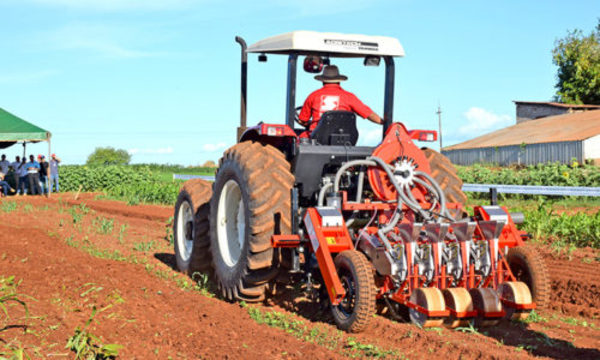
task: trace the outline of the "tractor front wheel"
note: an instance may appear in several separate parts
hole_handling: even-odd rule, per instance
[[[372,266],[364,254],[354,250],[347,250],[338,254],[334,260],[337,272],[344,288],[346,294],[339,305],[332,306],[332,311],[333,317],[339,329],[354,333],[360,332],[366,328],[373,316],[376,310],[376,300],[375,287]]]
[[[211,184],[205,180],[197,179],[193,179],[185,182],[180,191],[175,207],[173,227],[173,237],[176,266],[179,271],[187,273],[191,275],[195,272],[200,272],[205,273],[209,271],[211,266],[210,250],[209,249],[210,242],[208,236],[208,223],[209,203],[212,193]]]

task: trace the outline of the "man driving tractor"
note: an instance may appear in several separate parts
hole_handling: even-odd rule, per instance
[[[301,124],[309,128],[299,136],[302,137],[309,137],[311,132],[315,129],[323,113],[327,111],[338,110],[351,111],[366,119],[378,124],[383,124],[381,117],[363,103],[353,94],[341,88],[340,81],[347,81],[347,76],[340,74],[337,66],[331,65],[325,67],[322,74],[315,76],[315,79],[323,82],[323,87],[311,93],[307,98],[298,117]],[[308,121],[312,116],[312,121]]]

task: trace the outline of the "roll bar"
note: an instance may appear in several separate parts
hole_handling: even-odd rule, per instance
[[[387,130],[391,125],[393,121],[394,93],[395,69],[393,57],[389,56],[383,56],[386,65],[385,74],[384,105],[383,122],[383,133],[382,138],[384,137]],[[297,66],[298,53],[291,53],[288,58],[287,81],[286,104],[286,124],[291,127],[294,128],[295,109]],[[246,120],[247,112],[247,55],[246,51],[247,47],[246,43],[242,37],[236,35],[235,41],[239,43],[241,47],[241,96],[240,125],[237,136],[238,141],[247,126]]]
[[[246,54],[247,45],[244,39],[240,36],[236,36],[235,41],[239,43],[241,47],[241,92],[240,115],[240,125],[237,130],[237,137],[236,142],[240,139],[247,126],[247,64],[247,52]]]

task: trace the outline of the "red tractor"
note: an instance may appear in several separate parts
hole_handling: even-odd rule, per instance
[[[201,272],[211,274],[223,298],[232,301],[260,302],[281,281],[302,281],[307,288],[327,299],[337,326],[352,333],[363,330],[378,308],[386,308],[396,318],[409,320],[422,327],[439,326],[457,327],[474,322],[479,326],[491,326],[506,318],[524,318],[533,308],[545,306],[549,299],[549,277],[541,256],[525,243],[528,237],[514,225],[524,217],[496,204],[475,207],[471,217],[462,209],[467,199],[461,189],[462,183],[450,161],[438,152],[415,145],[414,141],[435,141],[436,131],[408,130],[402,123],[393,123],[394,57],[404,56],[403,48],[396,39],[387,37],[297,31],[261,40],[248,48],[243,38],[235,38],[242,48],[242,114],[237,143],[223,153],[213,185],[200,179],[185,182],[176,204],[174,227],[177,268],[187,273]],[[376,147],[356,146],[358,135],[355,116],[352,112],[334,111],[324,113],[316,128],[306,140],[298,136],[305,128],[297,128],[296,86],[297,60],[303,57],[311,61],[303,69],[316,73],[333,58],[360,58],[367,65],[385,64],[383,141]],[[246,78],[248,53],[259,53],[259,61],[266,61],[266,54],[288,55],[286,124],[260,124],[246,129]]]

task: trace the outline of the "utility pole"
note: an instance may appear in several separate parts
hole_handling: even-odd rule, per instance
[[[439,134],[439,139],[440,153],[442,149],[442,120],[441,115],[442,113],[440,105],[438,101],[438,109],[436,113],[438,116]]]

